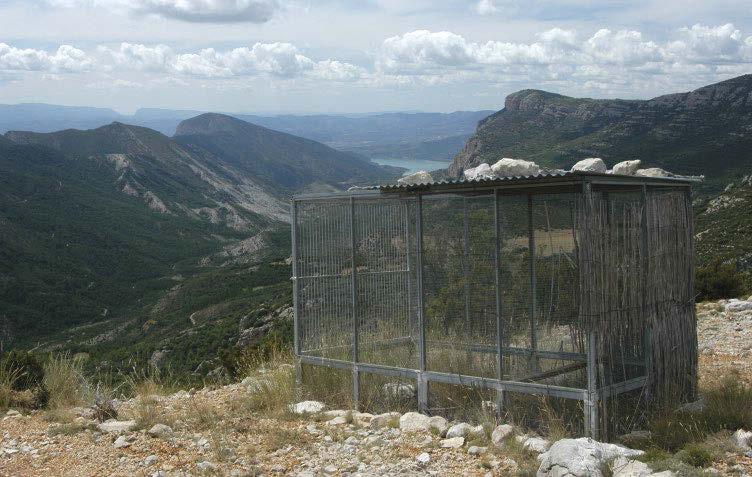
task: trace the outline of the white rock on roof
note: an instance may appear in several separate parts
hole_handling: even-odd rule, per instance
[[[465,179],[470,180],[475,180],[492,179],[496,177],[490,166],[486,163],[483,163],[475,167],[468,169],[464,171],[464,175]]]
[[[433,178],[429,172],[422,170],[411,174],[404,176],[398,180],[398,184],[407,185],[424,184],[433,182]]]
[[[628,175],[630,176],[635,175],[641,164],[641,160],[630,160],[626,161],[620,162],[614,165],[611,172],[616,175]]]
[[[577,162],[573,167],[572,165],[571,171],[580,171],[589,172],[606,173],[607,169],[606,165],[601,158],[588,158]]]
[[[639,169],[635,172],[635,176],[648,177],[673,177],[675,175],[665,170],[660,168],[654,167],[655,168]]]
[[[541,168],[534,162],[510,158],[503,158],[494,164],[491,168],[494,174],[498,177],[531,176],[539,175],[541,172]]]

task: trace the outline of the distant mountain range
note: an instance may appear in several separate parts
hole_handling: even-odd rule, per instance
[[[449,113],[381,113],[354,115],[255,115],[234,113],[229,115],[257,125],[320,142],[340,150],[356,152],[372,159],[389,158],[449,161],[461,148],[467,138],[473,133],[478,122],[494,111],[469,111]],[[44,104],[20,104],[16,105],[0,105],[0,133],[12,130],[20,130],[38,132],[52,132],[68,128],[83,129],[92,129],[114,122],[118,122],[151,128],[168,136],[173,136],[180,121],[200,115],[203,111],[157,109],[153,108],[140,109],[133,115],[122,115],[110,109],[48,105]]]
[[[465,169],[485,162],[492,163],[503,157],[533,160],[550,167],[565,168],[586,157],[601,157],[609,164],[631,159],[641,159],[646,166],[663,168],[676,173],[707,176],[708,182],[702,189],[706,191],[718,191],[729,181],[749,173],[752,168],[752,75],[745,75],[688,92],[667,95],[648,100],[619,100],[574,98],[538,90],[524,90],[507,96],[504,108],[481,121],[475,133],[452,161],[450,175],[457,176]]]
[[[379,166],[356,154],[335,150],[321,143],[272,130],[221,114],[204,114],[180,123],[173,139],[151,129],[116,122],[91,130],[68,129],[49,133],[10,131],[0,138],[0,334],[9,329],[17,346],[57,346],[62,338],[67,347],[100,354],[110,360],[138,349],[147,355],[160,345],[185,355],[177,361],[190,369],[209,352],[215,354],[221,343],[214,341],[196,355],[195,349],[206,336],[187,338],[184,333],[202,320],[226,320],[224,325],[213,321],[213,338],[220,341],[236,329],[240,317],[278,297],[283,305],[289,298],[289,267],[283,262],[289,254],[289,198],[294,192],[344,189],[352,185],[394,180],[401,170]],[[208,309],[188,321],[190,313]],[[180,336],[184,343],[181,348],[173,343]],[[257,294],[247,286],[263,288]]]

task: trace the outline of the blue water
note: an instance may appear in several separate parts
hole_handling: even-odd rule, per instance
[[[373,162],[382,165],[386,165],[399,167],[403,167],[409,169],[404,174],[410,174],[422,170],[429,171],[446,168],[451,164],[451,162],[424,160],[400,159],[372,159]]]

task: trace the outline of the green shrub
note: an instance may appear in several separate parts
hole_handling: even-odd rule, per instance
[[[716,453],[711,449],[705,445],[698,443],[690,443],[683,448],[676,456],[683,462],[693,467],[703,468],[708,467],[714,463],[717,458]]]
[[[8,369],[15,370],[18,375],[13,384],[13,390],[19,391],[28,390],[32,390],[42,385],[44,374],[44,370],[42,365],[35,355],[25,351],[13,350],[2,357],[2,363]]]
[[[714,300],[725,298],[735,298],[745,293],[746,274],[738,269],[736,265],[732,263],[723,263],[719,261],[702,267],[697,267],[695,274],[695,291],[698,301]]]

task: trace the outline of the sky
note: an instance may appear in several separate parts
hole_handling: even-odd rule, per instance
[[[536,88],[568,95],[602,98],[646,98],[690,89],[752,72],[752,0],[624,0],[602,1],[570,0],[15,0],[0,0],[0,103],[38,102],[112,108],[127,114],[144,107],[239,112],[284,113],[354,113],[384,111],[441,111],[502,109],[506,94],[525,88]]]

